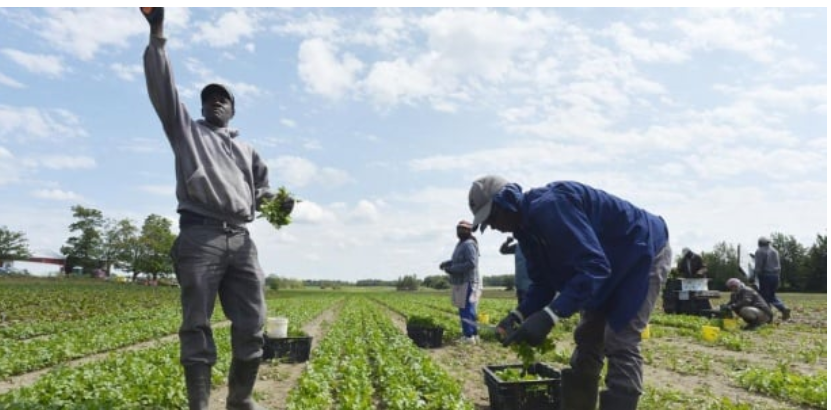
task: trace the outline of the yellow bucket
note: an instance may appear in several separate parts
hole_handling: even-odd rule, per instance
[[[722,325],[721,327],[725,330],[734,330],[738,329],[739,325],[737,319],[728,318],[724,318],[723,320],[722,318]]]
[[[478,316],[478,322],[482,324],[489,324],[489,315],[485,313],[479,313]]]
[[[650,328],[650,327],[648,323],[641,333],[641,340],[645,340],[649,339],[651,335]]]
[[[711,326],[702,326],[701,335],[704,340],[711,342],[717,341],[719,335],[720,329],[719,327]]]

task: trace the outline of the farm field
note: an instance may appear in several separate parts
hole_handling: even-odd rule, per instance
[[[349,289],[343,290],[316,290],[268,292],[268,315],[289,317],[289,333],[304,332],[313,338],[310,361],[295,364],[276,361],[263,363],[254,396],[268,409],[490,409],[490,402],[482,371],[485,366],[520,363],[516,354],[485,334],[478,345],[459,343],[460,325],[447,293],[432,291],[406,292]],[[3,278],[0,287],[0,409],[186,409],[183,375],[178,360],[179,289],[85,280]],[[650,337],[642,343],[646,390],[639,409],[827,409],[827,295],[784,294],[780,296],[793,310],[792,321],[767,326],[757,331],[723,330],[715,342],[702,339],[700,329],[711,322],[704,318],[663,314],[659,305],[650,323]],[[211,408],[224,408],[225,379],[230,361],[229,327],[218,304],[214,319],[214,331],[220,358],[214,369]],[[445,328],[443,346],[433,349],[420,349],[406,336],[406,320],[412,316],[428,316]],[[557,348],[540,358],[555,369],[566,366],[572,348],[571,333],[578,319],[574,317],[557,324],[551,336]],[[495,323],[514,305],[513,293],[499,290],[487,290],[478,309]]]

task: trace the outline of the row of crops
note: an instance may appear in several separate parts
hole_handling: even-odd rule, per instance
[[[0,283],[0,409],[86,408],[167,409],[184,407],[186,400],[176,332],[180,321],[178,290],[84,281]],[[289,409],[467,409],[481,406],[482,396],[465,398],[459,386],[482,385],[481,366],[516,361],[509,351],[491,339],[475,348],[454,342],[461,336],[457,310],[451,306],[448,295],[434,293],[290,291],[268,296],[269,316],[288,316],[291,334],[328,310],[332,319],[316,345],[302,375],[284,400]],[[818,300],[790,303],[805,320],[778,326],[768,326],[757,332],[723,331],[715,342],[701,339],[700,326],[713,323],[703,318],[655,313],[651,321],[651,338],[641,345],[646,365],[665,377],[648,379],[640,409],[691,408],[722,410],[826,408],[826,301]],[[445,328],[445,349],[455,350],[468,359],[452,365],[430,358],[437,352],[417,348],[391,319],[402,320],[415,316],[429,317]],[[577,317],[560,322],[550,334],[557,347],[540,358],[561,368],[566,365],[573,346],[570,335],[577,323]],[[218,304],[215,334],[220,361],[214,366],[213,383],[217,388],[223,384],[230,360],[229,332]],[[478,310],[494,323],[515,305],[508,293],[482,299]],[[38,369],[45,373],[20,387],[7,382]],[[709,380],[709,385],[724,385],[720,390],[679,384],[684,381]]]

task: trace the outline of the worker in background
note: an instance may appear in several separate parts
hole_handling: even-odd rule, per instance
[[[730,301],[726,305],[722,305],[721,309],[732,311],[744,320],[748,324],[743,328],[746,330],[754,330],[759,327],[772,321],[773,314],[768,304],[759,293],[750,287],[744,285],[738,278],[731,278],[726,283],[727,288],[731,291]]]
[[[707,268],[701,256],[685,247],[682,251],[682,256],[678,262],[677,269],[682,278],[704,278],[707,274]]]
[[[514,282],[518,304],[521,304],[531,283],[527,270],[527,263],[525,258],[519,245],[512,236],[509,236],[501,246],[499,252],[504,255],[514,254],[515,269],[514,278]]]
[[[772,246],[769,238],[763,236],[758,239],[758,247],[755,253],[755,265],[754,272],[755,276],[759,281],[759,292],[766,302],[780,311],[782,315],[782,320],[786,321],[790,319],[791,310],[785,306],[783,302],[779,300],[775,293],[780,284],[781,265],[778,251]]]

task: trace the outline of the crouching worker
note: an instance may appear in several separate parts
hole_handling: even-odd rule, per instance
[[[763,325],[771,322],[773,314],[768,303],[764,300],[760,294],[750,287],[744,285],[738,278],[731,278],[726,283],[727,288],[731,291],[730,300],[728,304],[722,306],[722,309],[728,309],[732,311],[744,320],[748,324],[742,329],[749,330],[753,330]]]

